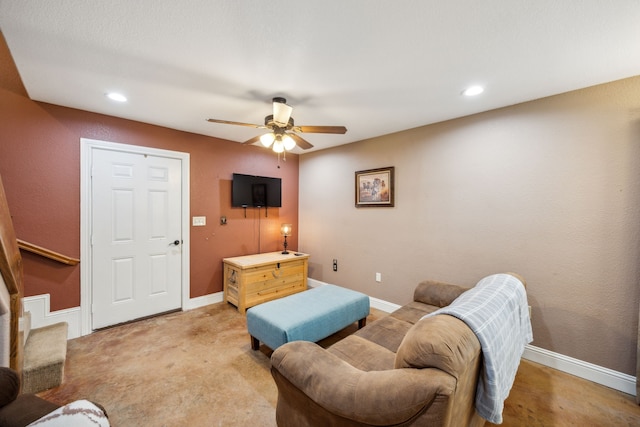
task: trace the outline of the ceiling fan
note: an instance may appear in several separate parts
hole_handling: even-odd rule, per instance
[[[273,152],[280,153],[291,150],[297,146],[303,149],[309,149],[314,146],[296,133],[316,133],[339,134],[345,134],[347,130],[345,126],[296,126],[291,115],[293,108],[286,104],[286,99],[281,97],[276,97],[272,99],[273,103],[273,114],[265,116],[264,125],[253,124],[224,120],[210,118],[206,121],[217,123],[237,125],[269,130],[270,132],[252,138],[242,143],[245,144],[251,144],[260,141],[263,146],[268,147],[273,146]]]

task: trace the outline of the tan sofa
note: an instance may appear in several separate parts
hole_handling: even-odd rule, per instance
[[[325,349],[312,342],[294,341],[280,347],[271,355],[272,373],[278,388],[276,418],[279,426],[410,426],[482,426],[486,421],[475,412],[474,401],[482,357],[480,342],[464,322],[450,315],[438,315],[418,321],[426,314],[448,305],[467,289],[459,286],[433,281],[423,281],[415,289],[413,301]]]

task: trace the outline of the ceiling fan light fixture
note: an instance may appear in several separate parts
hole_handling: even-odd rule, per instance
[[[291,136],[285,134],[282,138],[282,142],[285,150],[289,151],[296,147],[296,143]]]
[[[268,148],[274,142],[275,138],[275,134],[273,133],[265,133],[267,134],[263,134],[260,138],[260,141],[263,146]]]
[[[280,153],[284,152],[284,145],[282,141],[280,140],[276,140],[273,145],[273,151],[277,153]]]

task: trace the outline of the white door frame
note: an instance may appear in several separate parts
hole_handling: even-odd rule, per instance
[[[170,158],[181,160],[182,164],[182,219],[181,230],[183,243],[181,247],[182,253],[182,292],[181,304],[183,311],[187,306],[190,296],[190,230],[189,226],[190,204],[190,153],[187,153],[118,143],[82,138],[80,142],[81,165],[80,202],[81,216],[80,221],[80,256],[81,274],[80,283],[81,335],[87,335],[92,333],[91,307],[92,303],[92,278],[90,221],[91,215],[91,159],[92,150],[97,148],[101,149]]]

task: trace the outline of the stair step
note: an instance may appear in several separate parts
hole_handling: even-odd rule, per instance
[[[68,325],[65,321],[51,325],[39,328],[31,329],[24,348],[23,385],[23,393],[37,393],[44,390],[58,386],[62,383],[64,371],[64,365],[66,358],[68,329]]]

